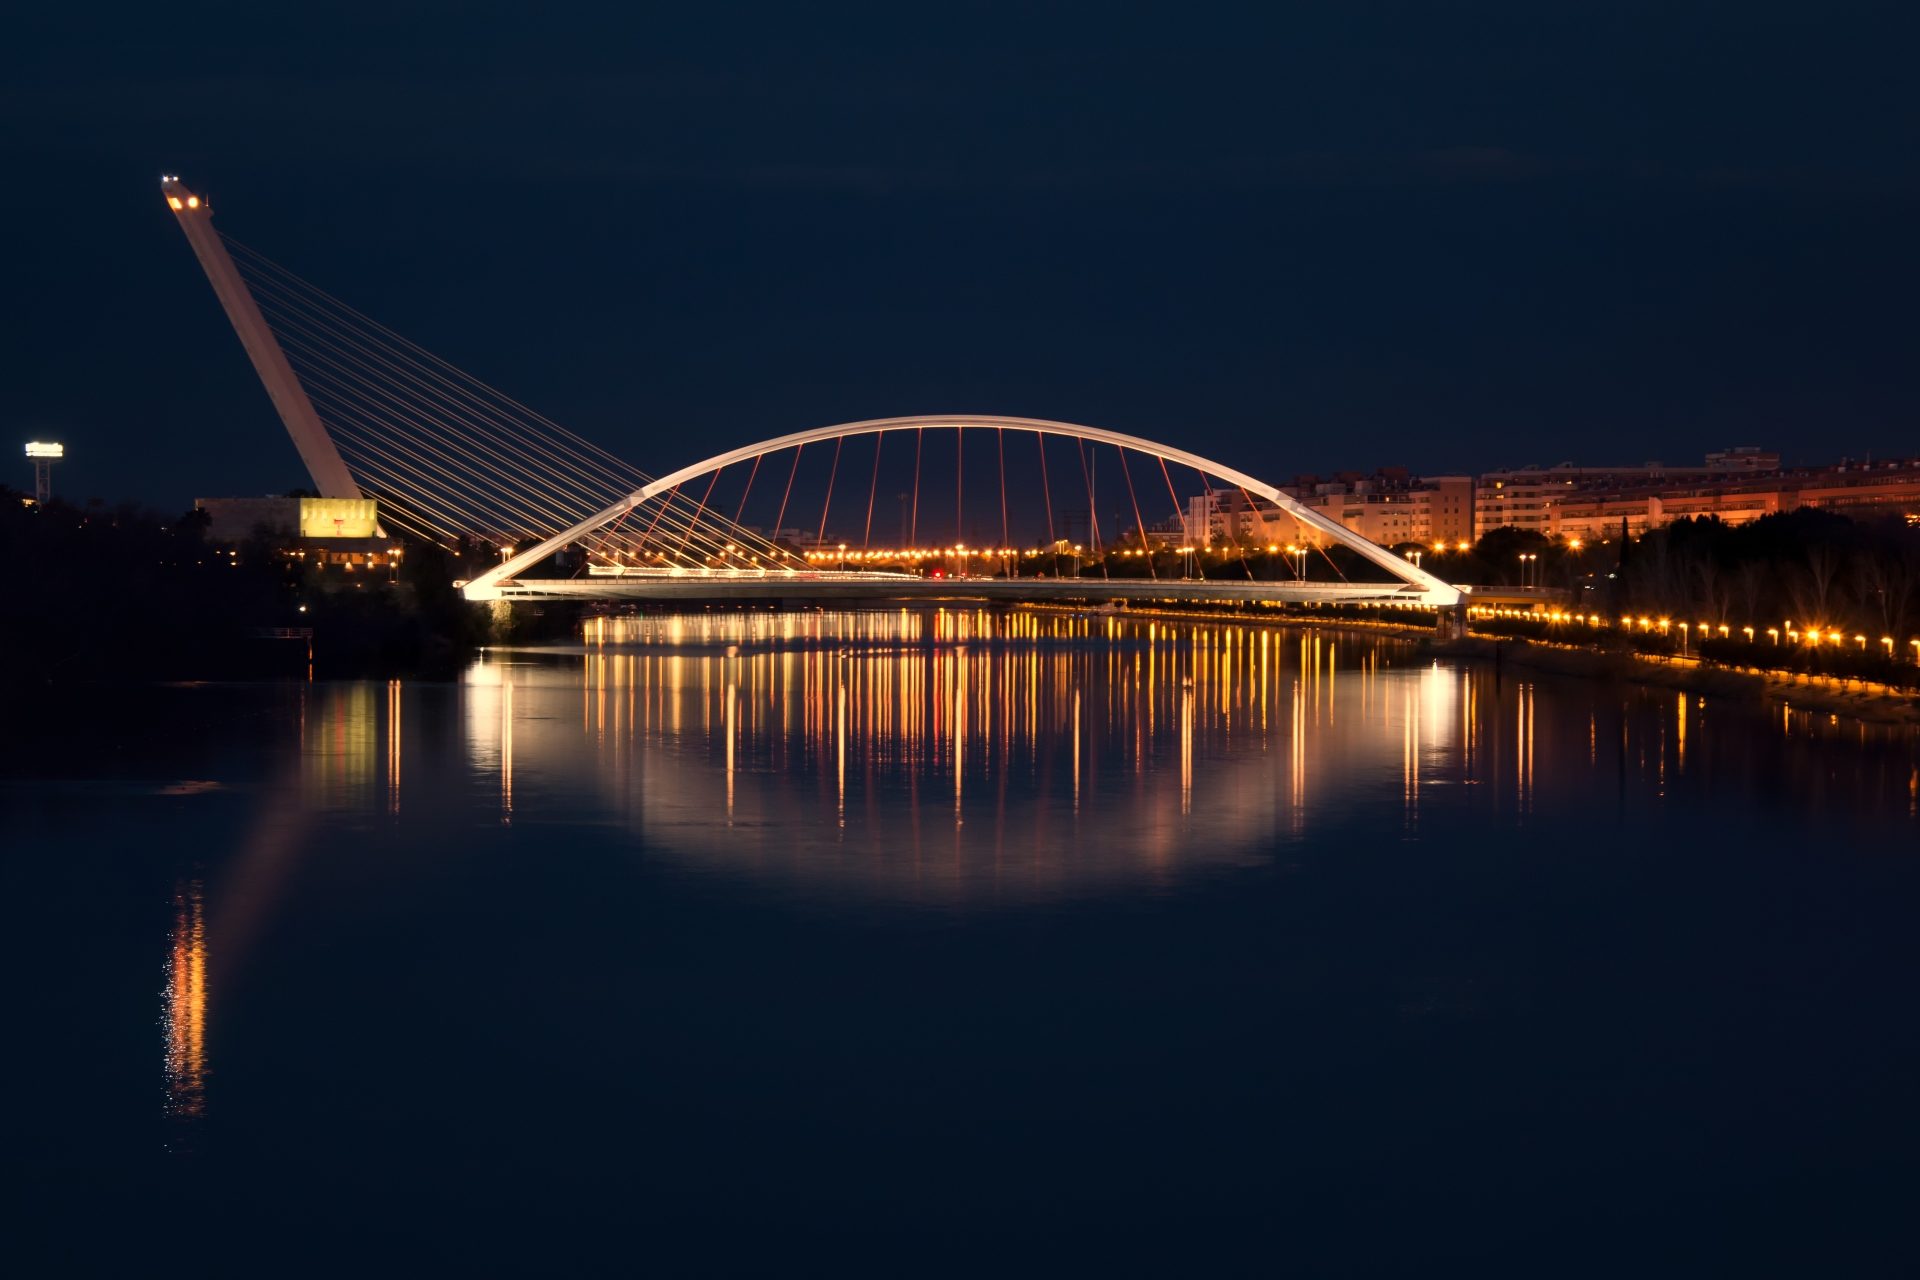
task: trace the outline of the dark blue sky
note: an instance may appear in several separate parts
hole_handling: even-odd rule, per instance
[[[1920,452],[1920,98],[1910,78],[1914,27],[1898,5],[1554,3],[1493,4],[669,6],[383,5],[355,19],[336,6],[66,7],[0,21],[0,150],[8,247],[0,393],[9,457],[34,434],[67,440],[64,491],[180,507],[197,494],[261,492],[305,482],[296,458],[156,190],[165,170],[213,196],[222,228],[485,379],[656,472],[733,443],[851,418],[961,410],[1066,418],[1165,439],[1268,475],[1392,463],[1449,471],[1531,462],[1685,460],[1725,443],[1773,444],[1794,459]]]

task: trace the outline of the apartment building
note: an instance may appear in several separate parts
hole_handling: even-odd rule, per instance
[[[1681,469],[1651,464],[1637,468],[1557,468],[1493,472],[1481,477],[1475,520],[1477,535],[1502,526],[1529,529],[1550,537],[1608,537],[1624,528],[1634,537],[1676,519],[1711,516],[1730,524],[1745,523],[1775,513],[1809,506],[1854,515],[1892,514],[1920,522],[1920,458],[1864,463],[1848,461],[1824,467],[1782,469],[1776,453],[1743,447],[1708,455],[1702,467]]]
[[[1474,482],[1471,476],[1411,477],[1403,468],[1384,468],[1372,473],[1339,473],[1332,477],[1302,476],[1281,490],[1301,504],[1382,545],[1468,541],[1474,536]],[[1318,543],[1324,540],[1317,530],[1303,525],[1274,504],[1236,490],[1192,497],[1183,523],[1185,539],[1196,544],[1282,545],[1301,541]]]

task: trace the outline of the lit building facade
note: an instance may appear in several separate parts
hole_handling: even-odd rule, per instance
[[[208,517],[205,535],[208,545],[232,550],[257,542],[265,543],[286,559],[304,561],[319,568],[354,574],[364,571],[392,571],[402,554],[394,539],[381,535],[375,499],[265,496],[244,498],[198,498],[194,506]]]
[[[1677,519],[1707,517],[1738,525],[1775,513],[1809,507],[1857,516],[1888,515],[1920,523],[1920,458],[1864,463],[1848,461],[1825,467],[1780,469],[1777,453],[1743,447],[1708,455],[1703,467],[1680,469],[1651,464],[1635,468],[1534,468],[1489,473],[1481,477],[1475,508],[1476,537],[1502,526],[1528,530],[1550,537],[1604,538],[1625,530],[1634,537]]]

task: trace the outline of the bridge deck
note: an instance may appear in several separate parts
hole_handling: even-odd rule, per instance
[[[1109,601],[1120,600],[1256,601],[1282,603],[1394,602],[1413,606],[1434,603],[1423,590],[1403,583],[1337,583],[1313,581],[1236,581],[1228,579],[977,578],[967,577],[927,578],[901,574],[849,573],[803,573],[774,575],[689,573],[681,575],[505,580],[475,598],[680,601],[883,600]]]

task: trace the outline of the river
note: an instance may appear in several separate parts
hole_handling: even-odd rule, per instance
[[[0,803],[15,971],[9,1160],[34,1247],[68,1270],[159,1255],[181,1269],[298,1270],[372,1258],[398,1265],[691,1272],[1078,1270],[1394,1274],[1457,1266],[1510,1274],[1873,1272],[1912,1253],[1906,1220],[1920,1154],[1920,1033],[1907,1005],[1920,959],[1920,738],[1803,710],[1426,660],[1407,642],[1324,631],[1042,612],[915,611],[603,619],[575,645],[487,653],[457,681],[138,686],[79,691],[65,714],[8,730]]]

